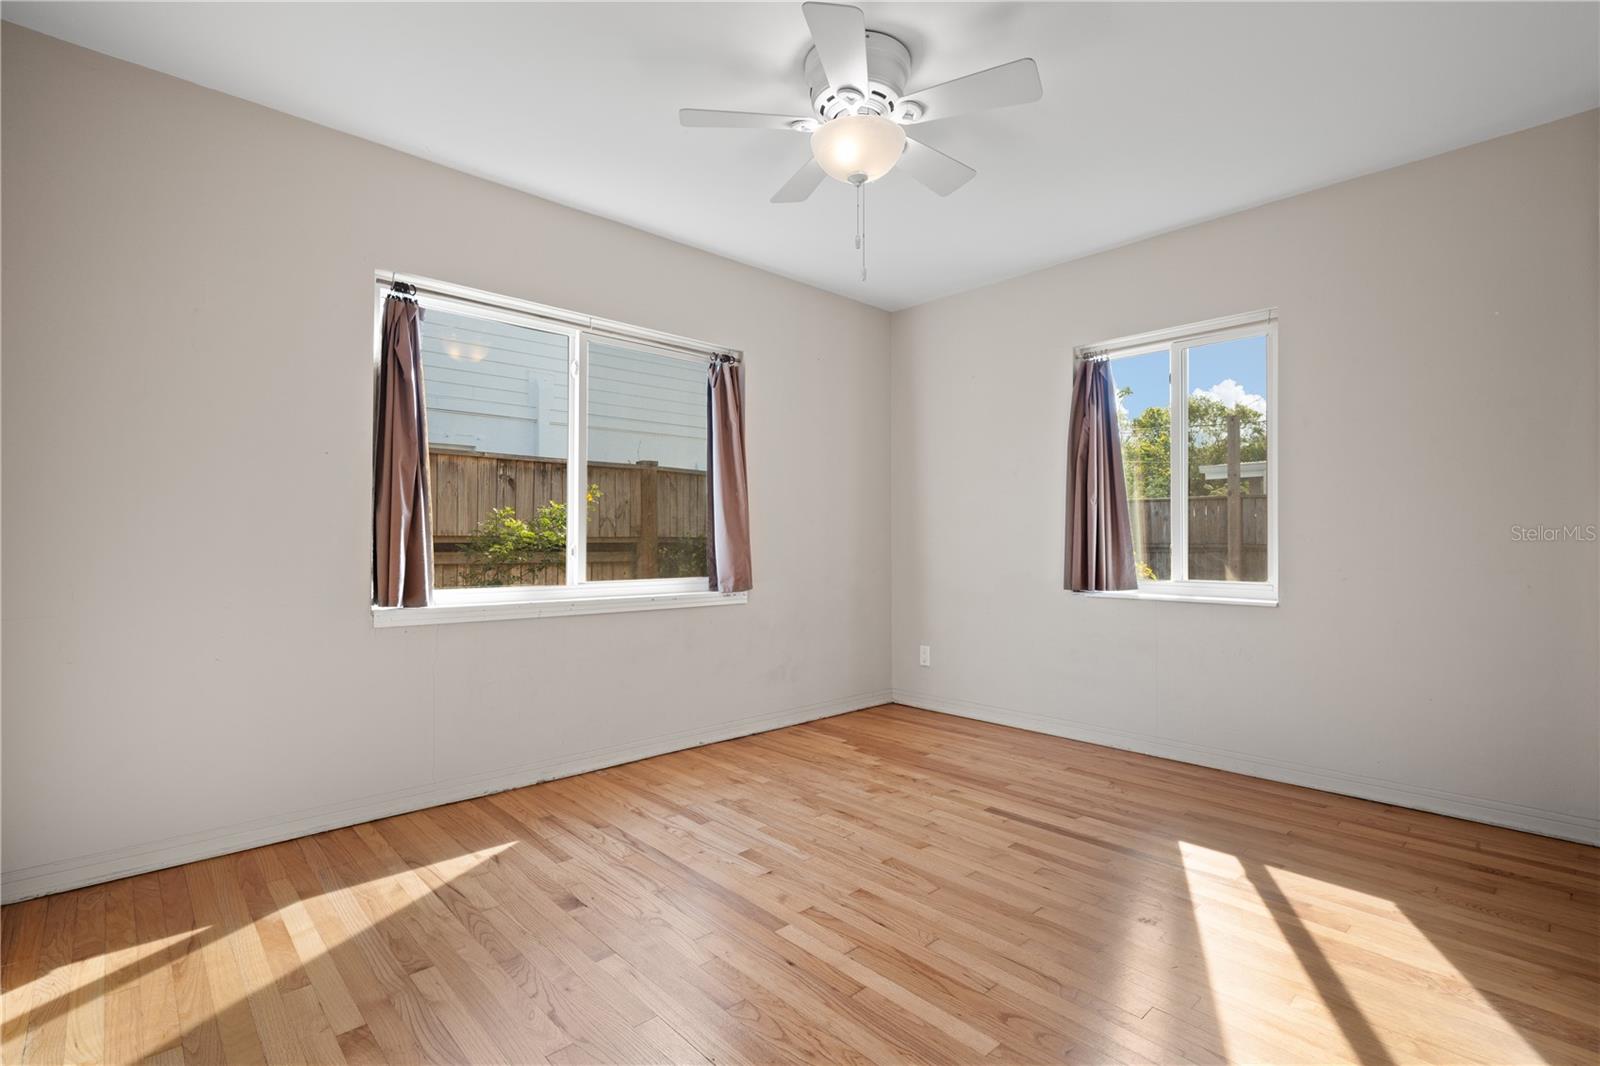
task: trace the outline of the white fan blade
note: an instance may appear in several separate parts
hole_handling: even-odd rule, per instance
[[[803,117],[771,114],[685,108],[679,111],[680,123],[686,127],[724,128],[752,128],[796,131],[795,123],[808,121]]]
[[[866,47],[866,29],[864,15],[859,8],[838,4],[810,2],[801,5],[816,48],[821,66],[835,92],[847,87],[855,89],[865,97],[868,90],[868,67]]]
[[[922,111],[918,121],[930,121],[982,110],[1032,102],[1041,98],[1043,93],[1035,60],[1028,58],[1011,62],[927,88],[909,95],[901,102],[917,105]]]
[[[802,166],[771,198],[772,203],[793,203],[805,201],[825,177],[825,173],[813,158],[808,158]]]
[[[940,196],[947,196],[971,180],[976,174],[975,170],[917,140],[908,139],[904,154],[897,164],[897,168],[904,171]]]

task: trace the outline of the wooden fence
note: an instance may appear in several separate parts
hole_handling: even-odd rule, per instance
[[[704,545],[707,504],[705,472],[638,464],[589,463],[589,480],[600,492],[589,512],[588,568],[591,581],[704,574]],[[514,507],[519,518],[530,520],[542,506],[566,499],[566,461],[435,449],[429,452],[437,587],[456,587],[466,583],[469,560],[464,549],[481,522],[496,508]],[[1190,578],[1217,580],[1225,578],[1229,545],[1227,496],[1191,497],[1189,504]],[[1138,557],[1147,561],[1161,579],[1171,576],[1171,500],[1160,498],[1131,500]],[[1262,581],[1267,577],[1267,498],[1258,495],[1241,498],[1241,580]],[[538,572],[536,584],[562,584],[565,579],[561,563]]]
[[[1229,543],[1228,532],[1228,496],[1206,496],[1189,498],[1189,568],[1191,580],[1221,580],[1225,578]],[[1136,557],[1147,560],[1160,579],[1170,577],[1172,532],[1170,498],[1130,500],[1135,533]],[[1242,580],[1263,581],[1267,578],[1268,509],[1266,496],[1255,495],[1241,498]]]
[[[707,501],[705,472],[662,467],[648,461],[635,464],[589,463],[589,483],[600,491],[590,507],[587,550],[590,581],[703,574]],[[513,506],[519,519],[529,520],[545,505],[566,500],[566,461],[437,449],[429,453],[436,587],[457,587],[466,582],[469,559],[464,549],[482,521],[495,509]],[[565,566],[555,564],[537,573],[535,584],[562,584]]]

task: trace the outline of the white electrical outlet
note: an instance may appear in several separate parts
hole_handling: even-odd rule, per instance
[[[929,645],[919,645],[919,665],[923,667],[927,667],[931,666],[931,649]]]

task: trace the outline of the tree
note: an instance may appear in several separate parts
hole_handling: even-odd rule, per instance
[[[1149,407],[1136,418],[1129,420],[1119,404],[1119,429],[1123,444],[1125,476],[1129,499],[1166,498],[1170,496],[1170,412],[1164,407]],[[1124,388],[1118,392],[1119,401],[1130,394],[1132,389]]]
[[[1208,396],[1191,396],[1188,403],[1189,443],[1188,457],[1190,495],[1227,495],[1226,481],[1207,481],[1201,470],[1201,466],[1225,465],[1228,460],[1228,424],[1231,416],[1239,419],[1240,463],[1267,459],[1266,425],[1263,413],[1243,404],[1230,407]]]
[[[1187,412],[1189,426],[1188,477],[1190,495],[1226,495],[1226,483],[1206,481],[1200,467],[1227,463],[1227,430],[1229,416],[1239,417],[1241,463],[1267,459],[1266,423],[1262,413],[1242,404],[1230,407],[1210,397],[1198,394],[1189,398]],[[1119,425],[1124,455],[1124,472],[1130,499],[1159,499],[1171,496],[1171,433],[1169,408],[1151,406],[1130,420],[1119,408]],[[1131,394],[1131,388],[1119,389],[1119,400]]]

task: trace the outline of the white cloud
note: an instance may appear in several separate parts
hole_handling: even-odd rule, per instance
[[[1208,389],[1194,389],[1191,395],[1197,398],[1208,398],[1219,402],[1229,409],[1240,405],[1264,415],[1266,406],[1264,397],[1249,392],[1234,379],[1227,378]]]

